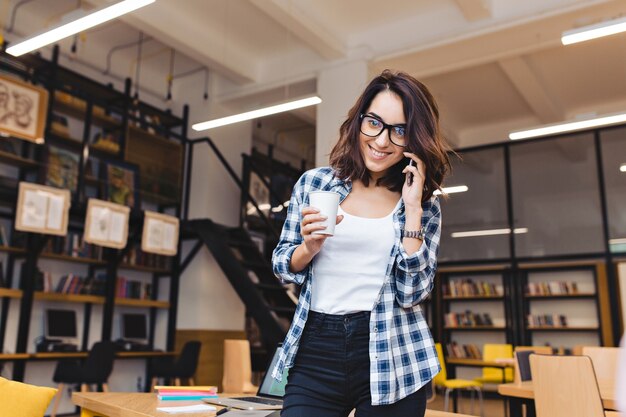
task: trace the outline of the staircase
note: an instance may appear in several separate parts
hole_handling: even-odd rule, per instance
[[[272,354],[277,344],[283,341],[293,316],[297,302],[297,295],[287,286],[283,286],[278,279],[274,276],[270,262],[264,258],[257,245],[250,237],[244,228],[236,227],[226,227],[207,219],[185,221],[182,225],[183,232],[186,238],[197,238],[207,246],[247,309],[247,313],[253,318],[259,328],[265,352]]]

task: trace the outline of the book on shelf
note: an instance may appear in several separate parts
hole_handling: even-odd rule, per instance
[[[473,344],[468,344],[460,345],[453,341],[445,345],[448,357],[449,358],[461,358],[478,359],[482,359],[482,355],[480,350],[477,345]]]
[[[468,310],[461,313],[448,313],[444,315],[444,323],[446,327],[462,327],[485,326],[493,326],[493,321],[489,313],[474,313]]]
[[[0,246],[10,246],[10,242],[7,235],[6,230],[4,225],[0,224]]]
[[[573,281],[552,281],[548,282],[528,282],[526,288],[526,293],[529,295],[567,295],[578,294],[579,292],[577,283]]]
[[[567,319],[565,315],[554,314],[536,315],[529,314],[527,317],[528,326],[533,327],[567,327]]]
[[[135,280],[131,280],[121,276],[117,277],[117,283],[116,296],[120,298],[145,299],[143,300],[151,299],[152,291],[152,285],[153,284]]]
[[[488,297],[492,296],[494,297],[503,295],[502,286],[483,281],[476,282],[468,278],[465,279],[450,280],[443,288],[444,295],[451,297],[462,297],[483,296]]]

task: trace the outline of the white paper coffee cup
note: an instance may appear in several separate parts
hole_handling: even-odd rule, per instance
[[[316,222],[315,224],[321,223],[325,225],[326,229],[313,231],[312,234],[320,234],[333,235],[334,233],[335,226],[340,197],[338,193],[330,191],[314,191],[309,193],[309,205],[320,210],[320,214],[328,218],[322,222]]]

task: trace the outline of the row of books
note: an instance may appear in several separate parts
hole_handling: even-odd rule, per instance
[[[150,267],[154,268],[167,269],[171,268],[171,257],[149,253],[142,251],[140,247],[132,247],[123,259],[123,263],[130,265],[134,265]]]
[[[134,280],[130,280],[124,277],[118,277],[117,282],[116,297],[122,298],[145,299],[143,300],[151,299],[152,291],[152,284]]]
[[[0,224],[0,246],[8,246],[10,245],[10,241],[9,241],[7,232],[5,226]]]
[[[502,286],[483,281],[474,282],[472,279],[464,279],[462,280],[451,280],[450,282],[443,286],[444,295],[448,296],[457,297],[480,296],[498,296],[502,295]]]
[[[482,359],[482,354],[480,350],[477,345],[473,344],[468,344],[460,345],[453,341],[450,343],[446,344],[446,350],[448,358],[463,358]]]
[[[530,326],[543,327],[541,326],[550,327],[567,327],[567,319],[565,315],[554,314],[536,315],[529,314],[527,317],[528,325]]]
[[[533,283],[529,282],[527,285],[527,295],[550,295],[573,294],[578,294],[578,287],[576,282],[570,281],[551,281],[549,282],[537,282]]]
[[[177,400],[189,401],[192,400],[200,400],[203,398],[217,398],[217,386],[155,386],[155,390],[157,394],[157,398],[162,401]]]
[[[489,313],[474,313],[468,310],[461,313],[448,313],[444,315],[444,322],[446,327],[453,327],[476,326],[493,326],[493,321]]]
[[[48,239],[47,243],[43,250],[44,253],[58,254],[76,257],[95,259],[102,259],[102,247],[84,242],[82,233],[68,231],[68,235],[61,237],[55,237]]]
[[[84,277],[74,274],[68,274],[62,276],[57,283],[57,284],[53,292],[67,294],[79,294],[100,295],[104,295],[104,291],[106,276],[105,274],[99,274],[95,277]],[[48,292],[49,291],[44,284],[44,291]],[[48,275],[48,272],[43,274]]]

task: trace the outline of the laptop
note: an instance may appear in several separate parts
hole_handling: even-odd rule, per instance
[[[271,375],[274,368],[278,360],[279,354],[281,347],[279,346],[274,353],[273,357],[264,375],[256,396],[237,397],[225,398],[206,398],[202,401],[209,403],[237,409],[252,410],[281,410],[283,402],[282,398],[284,395],[288,372],[286,368],[283,373],[281,382],[274,380]]]

